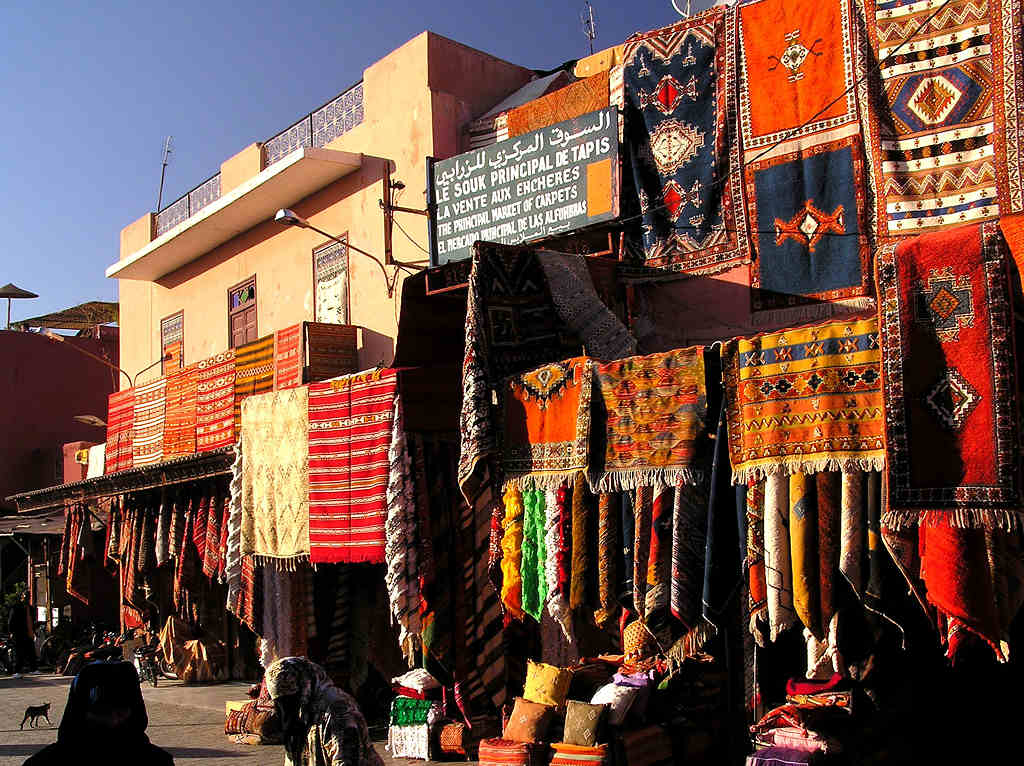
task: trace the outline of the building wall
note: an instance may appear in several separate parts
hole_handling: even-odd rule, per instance
[[[71,418],[76,415],[95,415],[106,419],[108,394],[117,389],[117,373],[104,365],[76,351],[73,345],[118,364],[117,328],[102,328],[103,338],[67,338],[64,343],[53,342],[41,334],[0,330],[0,489],[0,508],[13,508],[4,498],[13,494],[63,483],[63,455],[61,445],[74,441],[98,442],[104,438],[104,429],[79,423]]]
[[[529,81],[531,72],[426,31],[363,71],[364,122],[324,147],[365,155],[360,169],[290,207],[315,226],[333,234],[347,233],[351,243],[384,261],[384,216],[379,206],[385,162],[392,162],[392,179],[407,186],[395,203],[412,209],[425,207],[426,156],[447,157],[459,153],[462,125]],[[159,320],[183,309],[185,364],[193,363],[228,348],[228,288],[256,274],[258,336],[314,317],[312,251],[329,241],[311,230],[283,227],[268,220],[155,283],[120,279],[121,351],[125,369],[133,375],[160,357]],[[360,326],[359,363],[364,368],[393,358],[401,284],[389,298],[381,268],[369,258],[350,250],[350,323]],[[428,257],[396,227],[393,234],[393,257],[399,261],[425,264]],[[426,217],[398,213],[395,219],[416,243],[428,247]],[[144,218],[121,233],[132,245],[121,252],[122,259],[139,247],[134,229],[147,228]],[[232,158],[232,176],[247,150]],[[159,365],[138,381],[159,376]],[[387,267],[388,279],[393,278],[394,267]]]

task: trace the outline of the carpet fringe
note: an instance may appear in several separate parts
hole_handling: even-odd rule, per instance
[[[884,471],[886,466],[885,455],[878,455],[874,457],[847,457],[843,458],[790,456],[771,463],[755,465],[733,470],[731,482],[735,485],[745,485],[752,481],[765,481],[768,477],[779,474],[786,475],[800,473],[812,474],[824,472],[837,472],[848,473],[855,472]]]
[[[954,528],[996,530],[1012,533],[1021,532],[1024,526],[1020,512],[1009,510],[969,508],[965,509],[935,510],[886,510],[881,515],[882,525],[897,531],[914,528],[921,525],[936,526],[948,525]]]
[[[610,471],[587,477],[591,490],[594,494],[628,491],[643,487],[666,486],[698,485],[704,482],[706,472],[700,469],[688,467],[680,468],[655,468],[624,471]]]
[[[506,474],[502,487],[502,494],[511,488],[521,491],[535,490],[544,491],[557,491],[564,483],[571,486],[577,475],[581,473],[581,468],[571,471],[562,473],[538,474],[533,473],[517,474]]]
[[[302,554],[285,557],[274,556],[263,554],[253,554],[254,561],[260,565],[258,566],[273,568],[280,572],[296,572],[304,566],[309,564],[309,554]]]

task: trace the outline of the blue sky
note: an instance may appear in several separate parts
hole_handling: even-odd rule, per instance
[[[491,0],[435,2],[333,3],[215,2],[65,2],[53,0],[47,3],[4,3],[0,46],[0,187],[5,233],[0,259],[0,284],[10,282],[41,295],[39,299],[13,302],[12,319],[29,317],[90,300],[116,300],[116,281],[104,278],[104,269],[117,259],[119,229],[156,206],[163,138],[173,134],[175,147],[164,188],[164,202],[173,200],[218,170],[222,161],[253,141],[267,139],[361,78],[363,69],[426,28],[529,68],[547,69],[590,52],[579,21],[584,1],[498,3]],[[678,18],[668,0],[643,0],[628,3],[593,0],[598,35],[595,50],[622,42],[629,34],[662,26]],[[710,0],[695,0],[694,8],[707,6]]]

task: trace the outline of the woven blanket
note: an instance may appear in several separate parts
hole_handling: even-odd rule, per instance
[[[634,609],[643,621],[646,615],[648,580],[647,576],[650,552],[654,491],[654,486],[645,486],[636,488],[634,496],[633,542],[632,549],[633,556],[632,595]]]
[[[816,484],[814,476],[798,472],[789,476],[789,531],[790,557],[792,569],[793,604],[797,615],[805,627],[813,634],[820,637],[822,633],[822,618],[820,610],[818,588],[817,523]]]
[[[498,452],[497,436],[492,428],[491,393],[506,377],[552,362],[579,355],[579,343],[564,332],[564,324],[556,309],[537,253],[529,248],[479,243],[475,246],[469,281],[462,380],[463,392],[460,419],[459,487],[467,500],[474,500],[493,477],[491,462]]]
[[[599,627],[605,628],[618,613],[618,606],[615,600],[615,589],[618,578],[617,566],[618,562],[617,549],[621,548],[621,538],[617,518],[621,513],[618,496],[603,492],[599,497],[598,512],[598,543],[597,552],[599,609],[595,611],[594,618]],[[675,569],[673,569],[673,591],[675,587]]]
[[[202,557],[203,573],[207,578],[212,579],[216,576],[221,566],[220,544],[222,535],[222,527],[226,502],[225,494],[222,488],[218,487],[211,501],[206,526],[205,548]]]
[[[839,472],[827,471],[818,473],[815,477],[817,506],[817,551],[818,559],[817,568],[820,602],[820,612],[823,630],[829,626],[838,608],[839,593],[837,586],[839,571],[841,541],[840,536],[842,490],[842,476]]]
[[[581,256],[541,251],[539,261],[546,277],[554,306],[566,327],[580,339],[589,355],[605,361],[618,359],[636,354],[636,340],[630,331],[608,307],[599,295],[585,257]]]
[[[552,743],[553,752],[549,766],[603,766],[608,757],[608,745],[600,745],[595,747],[583,746],[561,743]]]
[[[502,467],[506,481],[543,489],[556,487],[587,469],[589,453],[593,364],[588,358],[580,357],[547,365],[509,379],[503,392]]]
[[[392,616],[399,629],[399,645],[408,660],[414,659],[413,641],[417,641],[421,630],[420,611],[421,605],[415,491],[411,461],[405,433],[401,397],[395,396],[391,443],[388,451],[389,473],[386,492],[387,506],[385,552],[386,571],[385,579]]]
[[[303,322],[275,332],[274,339],[274,390],[280,390],[297,387],[303,384],[303,345],[304,339]]]
[[[308,388],[302,387],[278,392],[271,392],[249,397],[242,404],[242,422],[241,435],[242,465],[241,532],[240,555],[256,555],[270,563],[294,565],[295,561],[310,554],[309,513],[310,476],[307,460]]]
[[[864,163],[860,137],[854,134],[755,161],[744,166],[748,207],[756,257],[751,266],[751,309],[757,312],[775,310],[783,313],[762,316],[762,320],[799,321],[829,316],[838,305],[851,309],[873,307],[869,243],[867,234]]]
[[[235,350],[230,350],[198,363],[197,384],[196,452],[205,452],[234,444],[236,433],[233,416],[235,372]]]
[[[914,234],[997,218],[1004,203],[1009,214],[1024,206],[1024,189],[1021,185],[1021,5],[1013,0],[955,0],[935,6],[909,0],[869,0],[864,4],[871,54],[882,63],[870,97],[863,100],[869,107],[865,125],[879,236]]]
[[[648,623],[652,625],[663,625],[668,618],[671,585],[672,581],[672,526],[675,490],[664,485],[659,485],[653,489],[652,514],[646,576],[645,613]]]
[[[166,394],[166,378],[160,378],[154,381],[137,386],[135,391],[132,446],[132,465],[136,467],[160,462],[163,458],[163,446]]]
[[[504,493],[505,514],[503,519],[502,556],[501,562],[502,580],[501,602],[508,615],[516,619],[522,619],[524,613],[522,606],[522,587],[521,566],[523,539],[524,512],[522,492],[516,486],[509,486]]]
[[[508,111],[507,116],[508,133],[510,138],[591,113],[609,106],[609,80],[608,71],[604,71],[561,88]]]
[[[849,0],[826,0],[820,3],[794,3],[783,0],[752,0],[739,8],[739,32],[742,63],[739,103],[744,151],[748,160],[766,154],[784,142],[816,134],[816,140],[842,126],[857,123],[856,96],[853,86],[857,67],[854,52],[854,28]]]
[[[524,516],[521,567],[523,611],[539,622],[544,607],[547,601],[547,582],[545,574],[545,565],[547,553],[544,535],[546,501],[542,490],[524,490],[523,495]]]
[[[876,320],[838,321],[729,341],[722,346],[724,390],[728,415],[728,438],[734,483],[746,483],[749,478],[762,478],[776,472],[839,470],[849,469],[880,470],[885,462],[880,356]]]
[[[166,399],[166,415],[164,427],[164,459],[177,456],[188,455],[196,452],[197,387],[198,383],[198,367],[194,364],[167,376]]]
[[[108,474],[132,467],[132,445],[135,389],[128,389],[108,395],[108,420],[104,472]]]
[[[924,524],[920,526],[921,577],[924,581],[928,601],[949,624],[945,632],[948,656],[954,658],[962,643],[959,631],[969,631],[984,640],[993,649],[998,659],[1004,659],[999,643],[1000,637],[991,572],[989,567],[984,530],[952,528],[945,524],[935,525]]]
[[[780,634],[797,622],[797,616],[794,609],[793,574],[791,563],[789,529],[789,478],[782,474],[776,473],[769,476],[765,482],[764,521],[764,560],[767,594],[767,607],[770,639],[774,642]]]
[[[597,492],[616,491],[659,484],[699,483],[704,472],[695,463],[697,438],[704,432],[706,409],[705,375],[703,349],[694,347],[658,354],[630,358],[597,366],[597,377],[601,397],[595,397],[594,420],[595,445],[590,479]]]
[[[675,493],[672,518],[670,607],[672,615],[689,630],[696,628],[700,620],[707,523],[708,497],[707,489],[704,485],[680,486]]]
[[[862,472],[843,472],[842,477],[840,508],[840,546],[839,569],[858,597],[863,597],[867,569],[866,562],[867,550],[866,537],[867,533],[866,474]]]
[[[321,381],[341,375],[358,372],[357,343],[357,327],[350,325],[341,325],[307,322],[305,326],[308,346],[306,363],[308,367],[309,381]]]
[[[764,646],[768,621],[764,531],[765,485],[763,481],[750,480],[747,485],[746,502],[746,549],[747,591],[749,622],[748,627],[757,645]]]
[[[593,506],[582,474],[577,474],[572,485],[571,500],[571,546],[569,594],[569,609],[576,610],[584,605],[590,568],[589,555],[592,545],[589,539],[593,525],[591,521]],[[551,556],[556,553],[548,549],[547,555]]]
[[[244,399],[250,396],[267,392],[273,390],[274,374],[274,335],[270,334],[251,343],[240,346],[235,349],[234,406],[233,413],[235,433],[239,433],[241,418],[241,406]]]
[[[897,528],[924,520],[955,525],[1018,528],[1022,501],[1019,473],[1016,364],[1014,359],[1005,246],[995,224],[989,223],[928,234],[881,248],[875,261],[880,300],[879,323],[885,369],[886,446],[888,455],[887,505],[882,524]]]
[[[644,246],[647,266],[701,274],[717,272],[749,260],[736,116],[736,10],[717,7],[665,28],[629,37],[624,48],[624,79],[626,95],[625,128],[644,225]]]
[[[311,561],[315,563],[363,562],[380,564],[384,559],[385,542],[386,492],[389,470],[388,450],[391,442],[397,375],[395,371],[384,369],[309,385],[309,536]]]
[[[426,699],[420,699],[398,696],[392,702],[390,713],[390,725],[404,726],[427,723],[428,715],[432,707],[439,703]]]

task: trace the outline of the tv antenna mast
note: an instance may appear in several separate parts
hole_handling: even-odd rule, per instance
[[[676,12],[683,18],[688,18],[691,14],[691,0],[686,0],[685,11],[681,10],[676,0],[671,0],[671,3]]]
[[[166,168],[170,160],[170,156],[173,151],[173,136],[168,135],[165,140],[163,148],[161,174],[156,211],[160,213],[162,201],[162,192],[164,184]]]
[[[585,10],[581,13],[580,18],[582,23],[584,34],[589,40],[590,55],[594,54],[594,40],[597,38],[596,25],[592,8],[589,0],[585,0]]]

